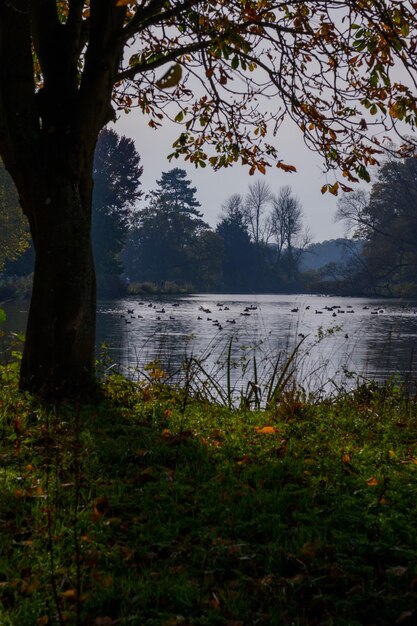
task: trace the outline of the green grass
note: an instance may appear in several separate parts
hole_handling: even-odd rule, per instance
[[[50,624],[161,626],[332,625],[339,626],[413,624],[417,623],[417,405],[393,386],[381,390],[370,385],[328,401],[308,402],[295,393],[281,394],[277,403],[262,411],[238,410],[194,400],[183,391],[164,388],[154,370],[148,382],[136,385],[114,375],[103,386],[103,400],[95,406],[46,408],[16,392],[14,375],[3,372],[0,397],[0,626],[28,626]]]

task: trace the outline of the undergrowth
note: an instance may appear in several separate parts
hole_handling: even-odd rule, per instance
[[[283,393],[262,410],[237,409],[190,397],[187,388],[166,388],[157,369],[151,370],[147,381],[135,384],[116,374],[103,381],[103,399],[97,405],[45,407],[17,391],[15,366],[2,367],[0,395],[0,626],[84,625],[182,626],[329,625],[342,626],[412,624],[417,623],[417,409],[415,403],[392,384],[381,389],[369,384],[330,400],[307,400],[295,391]]]

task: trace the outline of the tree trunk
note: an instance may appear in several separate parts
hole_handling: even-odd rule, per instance
[[[71,168],[64,168],[50,163],[45,179],[38,181],[40,190],[22,202],[25,212],[28,216],[36,255],[34,281],[21,369],[20,386],[22,390],[27,390],[53,400],[88,394],[92,391],[94,378],[95,318],[96,311],[95,278],[91,240],[91,175],[80,175],[80,180],[63,173],[63,169],[70,173]]]

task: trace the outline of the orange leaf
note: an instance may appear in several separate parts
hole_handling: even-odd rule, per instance
[[[286,172],[296,172],[297,170],[295,166],[283,163],[284,162],[279,161],[276,165],[279,169],[281,169]]]
[[[97,524],[99,521],[101,517],[101,515],[97,507],[95,505],[94,507],[91,515],[91,519],[94,524]]]
[[[76,600],[77,596],[77,591],[74,589],[70,589],[63,592],[61,592],[61,596],[64,598],[71,600]]]
[[[113,619],[112,618],[108,616],[103,616],[105,617],[97,617],[94,622],[94,626],[111,626],[115,623]]]
[[[342,456],[342,462],[345,463],[350,463],[351,459],[351,457],[349,453],[347,453]]]
[[[373,486],[377,486],[379,483],[378,479],[374,476],[367,480],[367,485],[373,487]]]
[[[45,615],[40,617],[39,617],[36,622],[36,625],[39,626],[46,626],[49,622],[49,616]]]
[[[273,434],[277,432],[278,432],[276,428],[272,426],[266,426],[262,427],[257,427],[255,428],[258,433],[261,434]]]

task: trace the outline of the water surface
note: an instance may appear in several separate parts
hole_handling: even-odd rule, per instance
[[[309,389],[328,388],[356,384],[358,376],[382,382],[396,373],[409,382],[417,378],[417,303],[398,300],[328,297],[309,295],[250,295],[201,294],[188,296],[158,296],[147,298],[131,297],[99,303],[97,319],[97,350],[105,341],[107,348],[108,364],[133,378],[142,376],[145,365],[156,360],[169,373],[175,376],[180,372],[185,360],[198,359],[203,371],[221,379],[225,362],[233,363],[232,378],[236,385],[247,385],[248,380],[254,380],[254,358],[256,359],[257,377],[266,379],[273,363],[280,357],[282,363],[300,341],[298,369],[299,383]],[[27,313],[27,303],[10,303],[5,306],[8,317],[5,327],[11,330],[23,330]],[[242,370],[247,373],[242,380]]]

